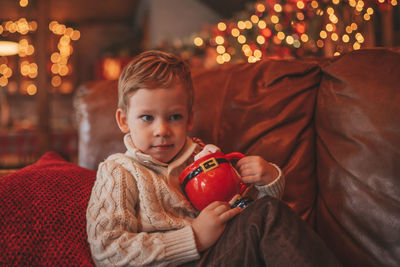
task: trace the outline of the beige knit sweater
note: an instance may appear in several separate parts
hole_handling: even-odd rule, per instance
[[[169,165],[158,161],[136,149],[132,142],[129,133],[123,138],[128,151],[124,154],[116,154],[112,155],[99,165],[97,176],[90,199],[87,211],[87,232],[93,259],[97,266],[174,266],[199,258],[191,223],[198,214],[185,197],[180,188],[178,176],[187,165],[193,161],[193,155],[201,150],[200,146],[188,137],[184,148]],[[280,198],[283,192],[284,178],[280,175],[272,184],[262,187],[258,187],[261,196],[266,194]]]

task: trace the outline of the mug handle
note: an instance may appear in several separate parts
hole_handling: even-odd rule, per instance
[[[245,157],[245,155],[239,152],[231,152],[233,153],[229,153],[224,156],[230,161],[234,160],[238,160]],[[246,189],[249,185],[247,184],[241,183],[240,194],[242,194]]]
[[[233,160],[238,160],[245,157],[245,155],[239,152],[231,152],[233,153],[229,153],[224,156],[230,161]]]

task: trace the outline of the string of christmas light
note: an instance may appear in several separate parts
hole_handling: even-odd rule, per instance
[[[73,52],[73,47],[70,41],[77,41],[80,37],[80,33],[79,31],[60,23],[56,21],[49,22],[49,28],[52,33],[56,35],[60,36],[57,46],[58,51],[52,53],[50,59],[52,63],[51,66],[51,71],[52,75],[51,79],[51,83],[54,88],[60,87],[62,83],[62,77],[66,76],[71,73],[72,69],[72,65],[68,63],[69,59]],[[69,88],[63,93],[68,93],[72,91],[73,88]]]
[[[33,80],[38,76],[38,67],[34,60],[35,48],[32,42],[32,38],[29,34],[34,34],[37,30],[38,25],[36,21],[29,21],[25,18],[21,18],[15,21],[9,20],[0,24],[0,36],[7,36],[11,34],[17,34],[21,35],[18,41],[18,55],[21,59],[18,67],[21,74],[24,78],[21,83],[20,90],[21,94],[35,95],[37,92],[37,87]],[[73,52],[72,41],[77,41],[80,37],[80,32],[77,30],[55,21],[49,22],[49,29],[54,35],[59,37],[58,42],[56,46],[58,51],[52,53],[50,58],[51,64],[51,85],[55,88],[59,87],[63,84],[62,77],[70,75],[72,71],[72,66],[68,62]],[[8,85],[13,73],[13,67],[5,56],[0,59],[0,86],[4,87]],[[28,6],[29,0],[20,0],[19,5],[23,8]],[[73,88],[71,84],[66,90],[58,90],[62,93],[71,93]],[[9,93],[15,93],[17,86],[8,86]]]
[[[386,1],[382,0],[375,1],[351,0],[347,1],[339,0],[324,1],[296,0],[283,1],[269,0],[263,0],[251,5],[247,10],[234,19],[221,22],[206,29],[193,39],[194,45],[199,49],[213,48],[216,52],[216,62],[222,64],[233,60],[237,62],[245,60],[250,63],[254,63],[264,57],[277,57],[281,58],[298,57],[309,55],[321,55],[325,46],[329,46],[335,55],[361,48],[365,41],[363,33],[366,24],[376,12],[375,8],[385,8],[398,5],[397,0]]]

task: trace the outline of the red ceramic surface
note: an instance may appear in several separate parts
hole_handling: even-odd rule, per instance
[[[243,154],[236,152],[225,155],[221,152],[216,152],[205,156],[199,159],[184,169],[179,178],[185,192],[189,200],[196,209],[201,210],[214,201],[225,201],[229,202],[236,194],[240,194],[243,189],[243,185],[237,172],[231,165],[230,161],[234,159],[239,159],[245,156]],[[184,185],[186,179],[191,173],[196,172],[196,170],[199,172]],[[224,162],[217,163],[218,161],[226,161]]]

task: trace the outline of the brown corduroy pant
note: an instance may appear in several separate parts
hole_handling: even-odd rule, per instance
[[[325,244],[313,230],[286,205],[282,202],[276,199],[269,197],[265,197],[252,202],[238,215],[229,222],[226,227],[224,232],[216,243],[202,254],[200,260],[188,263],[182,266],[245,266],[254,267],[258,266],[281,267],[289,266],[289,267],[312,266],[321,267],[342,266]]]

